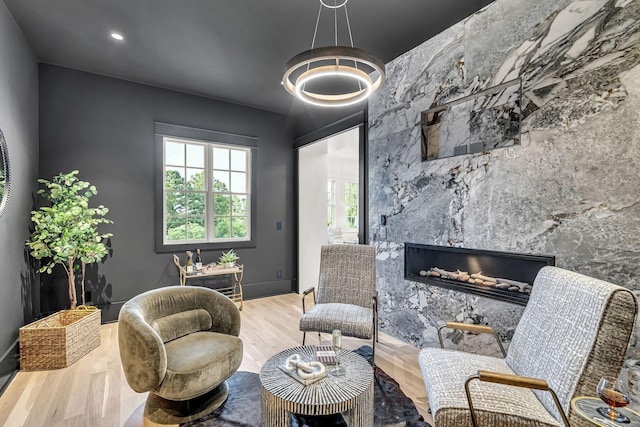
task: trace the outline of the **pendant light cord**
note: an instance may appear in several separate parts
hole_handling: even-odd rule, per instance
[[[349,36],[352,49],[354,47],[352,35],[348,13],[347,8],[345,3],[344,9],[345,7],[345,14],[347,25]]]
[[[316,23],[313,36],[311,47],[312,51],[315,47],[315,43],[319,24],[320,16],[322,9],[322,2],[320,2]],[[310,66],[309,62],[306,67],[307,71],[309,71],[310,67]],[[306,83],[301,87],[303,87],[303,91],[305,89]]]
[[[340,7],[344,7],[347,26],[350,44],[351,47],[354,47],[353,39],[352,34],[348,12],[346,2],[342,6],[338,7],[337,4],[337,0],[334,0],[334,44],[338,47],[338,32],[337,15],[337,11]],[[318,12],[315,26],[312,40],[311,49],[315,49],[315,43],[316,41],[320,18],[322,10],[323,4],[321,1]]]
[[[321,11],[322,11],[322,3],[320,3],[319,9],[316,22],[315,28],[312,41],[311,48],[312,49],[316,48],[315,47],[315,43],[318,29]]]
[[[347,25],[350,41],[352,49],[354,47],[352,35],[348,13],[346,3],[344,6],[345,10],[345,14]],[[357,70],[358,68],[358,62],[354,60],[354,65]],[[361,91],[362,89],[362,85],[360,81],[358,81],[358,86]]]
[[[337,20],[337,0],[334,0],[334,31],[335,37],[334,35],[335,42],[335,46],[338,46],[338,39]]]

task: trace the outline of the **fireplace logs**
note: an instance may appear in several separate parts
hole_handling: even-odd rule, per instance
[[[480,272],[471,274],[458,270],[454,271],[449,271],[436,267],[432,267],[428,270],[422,270],[419,272],[420,276],[427,277],[437,277],[443,279],[455,280],[460,282],[492,287],[499,289],[524,293],[531,294],[532,285],[528,283],[513,280],[509,279],[499,278],[484,275]]]

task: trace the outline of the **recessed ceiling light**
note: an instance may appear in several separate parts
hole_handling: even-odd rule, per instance
[[[125,40],[124,39],[124,38],[121,34],[113,32],[112,34],[111,32],[111,37],[116,40],[121,41]]]

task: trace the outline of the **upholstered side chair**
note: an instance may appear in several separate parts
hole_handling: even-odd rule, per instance
[[[375,362],[375,344],[378,338],[377,319],[378,321],[375,258],[375,247],[366,245],[342,244],[326,245],[321,248],[320,272],[317,288],[317,298],[315,287],[308,288],[302,295],[303,314],[300,321],[300,329],[303,333],[303,346],[305,342],[307,332],[317,332],[320,341],[320,333],[330,333],[337,329],[341,330],[342,335],[364,339],[372,339],[373,358]],[[305,301],[311,293],[314,303],[312,308],[308,310]]]
[[[515,332],[505,358],[476,355],[452,350],[429,348],[420,351],[419,360],[432,414],[436,427],[495,426],[558,426],[587,427],[591,424],[578,416],[570,407],[573,397],[595,394],[600,377],[615,377],[619,375],[633,331],[638,309],[636,297],[627,289],[607,282],[555,267],[545,267],[537,274],[529,301]]]
[[[243,354],[243,344],[238,336],[240,331],[240,313],[235,304],[227,297],[216,291],[204,287],[172,286],[149,291],[135,297],[124,304],[120,312],[118,329],[120,355],[126,379],[131,388],[137,392],[150,392],[143,415],[157,424],[176,424],[197,419],[213,411],[227,399],[228,391],[226,380],[239,368]]]

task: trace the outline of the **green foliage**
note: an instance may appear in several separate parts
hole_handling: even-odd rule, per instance
[[[230,227],[230,217],[216,217],[214,220],[214,234],[215,238],[228,238],[231,236]]]
[[[175,240],[194,239],[203,239],[206,234],[204,225],[199,224],[191,221],[188,225],[188,236],[187,231],[183,220],[181,225],[175,225],[175,221],[172,227],[168,229],[167,234],[167,240]]]
[[[206,239],[204,220],[206,207],[205,193],[204,172],[194,173],[187,182],[179,171],[172,169],[165,172],[165,188],[172,191],[166,191],[166,210],[167,214],[166,225],[166,239],[172,241]],[[220,180],[214,179],[213,185],[215,193],[213,197],[214,222],[213,226],[215,239],[247,236],[247,196],[230,195],[226,184]]]
[[[222,254],[219,258],[219,262],[224,264],[225,263],[231,263],[237,261],[239,258],[232,248],[230,250],[226,252],[222,252]]]
[[[89,198],[97,194],[96,187],[87,182],[78,180],[78,170],[69,173],[57,175],[50,181],[41,178],[37,181],[45,187],[36,192],[50,202],[50,206],[44,206],[33,212],[31,218],[34,224],[34,230],[27,244],[31,251],[31,255],[42,262],[39,272],[51,273],[55,264],[62,264],[65,268],[69,277],[73,277],[73,266],[76,261],[80,261],[85,264],[99,261],[109,253],[104,240],[113,235],[109,233],[98,233],[98,225],[113,222],[105,217],[109,210],[101,205],[95,208],[89,207]]]
[[[345,183],[345,220],[347,228],[356,228],[358,213],[358,183]]]

